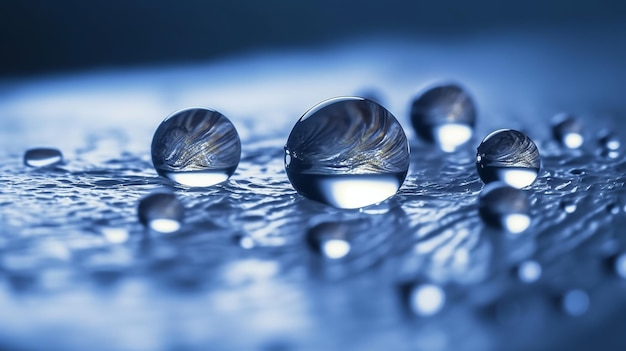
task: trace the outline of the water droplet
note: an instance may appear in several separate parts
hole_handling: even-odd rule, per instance
[[[608,131],[602,131],[599,139],[599,143],[601,147],[600,155],[614,159],[619,157],[620,155],[621,142],[619,138],[612,133]]]
[[[590,299],[588,294],[584,291],[580,289],[574,289],[566,292],[562,297],[561,302],[561,306],[563,310],[567,315],[574,316],[580,316],[586,313],[589,308],[590,303]]]
[[[174,194],[170,193],[154,193],[143,198],[140,202],[138,208],[138,215],[141,223],[145,225],[150,230],[161,233],[173,233],[177,231],[181,228],[184,215],[184,207]]]
[[[515,188],[523,188],[530,185],[534,182],[538,175],[541,163],[540,154],[534,142],[527,136],[521,132],[509,129],[503,129],[491,133],[482,141],[477,150],[477,160],[476,164],[479,176],[485,184],[496,181],[501,181]]]
[[[325,257],[331,259],[340,259],[345,257],[351,252],[351,246],[349,236],[349,229],[348,225],[342,223],[328,222],[321,223],[311,228],[308,233],[307,238],[309,244],[314,251],[319,253]]]
[[[580,121],[573,116],[565,113],[562,113],[555,116],[552,131],[554,138],[564,146],[570,149],[577,149],[581,147],[584,142],[583,127]]]
[[[285,147],[285,168],[290,181],[297,192],[310,199],[339,208],[351,209],[363,207],[381,202],[394,195],[402,184],[408,171],[409,163],[409,145],[401,125],[385,108],[374,102],[356,97],[339,97],[322,102],[305,113],[296,124],[290,134]]]
[[[472,99],[463,88],[455,84],[448,84],[434,87],[423,93],[412,102],[411,117],[412,124],[418,136],[429,142],[435,142],[444,152],[453,152],[459,147],[465,144],[472,138],[476,119],[476,110]]]
[[[102,235],[111,243],[115,244],[119,244],[123,243],[127,241],[129,237],[129,233],[127,229],[123,228],[106,227],[101,229]]]
[[[622,253],[614,257],[613,262],[613,267],[615,272],[620,278],[625,279],[626,279],[626,253]]]
[[[517,267],[516,272],[518,278],[521,282],[529,284],[535,282],[539,280],[542,274],[542,268],[540,264],[536,261],[532,260],[522,261]]]
[[[193,187],[207,187],[225,181],[234,173],[240,160],[241,152],[241,144],[237,131],[231,122],[219,112],[203,108],[189,108],[174,113],[166,118],[157,128],[152,141],[152,160],[155,168],[160,175],[182,185]]]
[[[33,148],[26,151],[24,155],[24,165],[31,167],[47,167],[60,164],[63,160],[63,156],[61,152],[57,149],[51,148]]]
[[[482,217],[486,223],[504,229],[510,233],[517,234],[526,230],[531,225],[530,208],[530,202],[526,193],[521,190],[502,183],[490,183],[483,188],[479,198],[479,210]]]
[[[561,200],[560,206],[563,210],[565,212],[569,214],[570,214],[576,211],[577,207],[577,203],[571,200],[563,200],[562,202]]]
[[[426,317],[435,315],[441,311],[445,305],[446,299],[446,293],[440,286],[432,284],[419,284],[411,286],[408,297],[409,306],[412,312],[416,315]]]

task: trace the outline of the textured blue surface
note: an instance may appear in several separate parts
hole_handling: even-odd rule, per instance
[[[604,157],[596,145],[597,133],[606,127],[623,137],[626,50],[603,31],[591,32],[545,32],[469,38],[462,42],[384,40],[353,43],[307,52],[289,52],[237,58],[196,67],[168,67],[0,82],[0,345],[7,349],[110,350],[167,350],[190,349],[235,350],[506,350],[587,348],[589,342],[606,348],[620,346],[626,284],[606,270],[606,257],[626,248],[620,228],[624,225],[624,156]],[[290,186],[283,168],[283,147],[293,123],[311,106],[332,96],[356,94],[372,87],[379,93],[383,104],[403,123],[412,146],[410,172],[398,195],[379,206],[362,211],[337,210],[303,199]],[[157,126],[167,114],[189,105],[215,108],[233,121],[242,139],[243,156],[238,170],[227,183],[203,190],[176,189],[155,173],[150,161],[150,141]],[[534,221],[528,231],[514,239],[484,225],[478,215],[477,196],[483,186],[475,171],[475,148],[486,133],[504,127],[523,130],[535,140],[543,156],[542,172],[529,191]],[[446,155],[417,140],[410,128],[408,106],[419,89],[441,79],[458,80],[474,94],[479,111],[476,139],[456,154]],[[180,234],[168,236],[145,233],[135,211],[140,198],[162,187],[173,189],[187,208],[186,222]],[[308,248],[304,239],[308,228],[325,221],[344,222],[352,229],[352,252],[342,261],[323,260]],[[580,151],[564,151],[550,137],[549,118],[565,110],[581,117],[588,142]],[[446,292],[446,304],[439,314],[429,317],[414,317],[405,298],[412,283],[440,284]],[[39,145],[62,149],[66,164],[53,169],[35,170],[22,165],[23,151]],[[569,317],[559,309],[560,295],[573,288],[589,293],[590,308],[584,316]],[[531,258],[543,265],[543,276],[531,286],[516,281],[512,273],[519,262]],[[564,204],[576,204],[573,214],[564,210]]]

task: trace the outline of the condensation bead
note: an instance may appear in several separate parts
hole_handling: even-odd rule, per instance
[[[552,131],[554,138],[564,146],[570,149],[578,149],[584,144],[583,126],[580,120],[569,114],[563,113],[555,116]]]
[[[152,161],[158,174],[179,184],[191,187],[207,187],[227,180],[235,171],[239,163],[241,154],[241,143],[237,131],[231,122],[219,112],[204,108],[189,108],[174,113],[165,119],[156,130],[152,143]]]
[[[523,188],[532,184],[536,179],[540,170],[541,160],[539,152],[534,142],[527,136],[519,131],[508,129],[502,129],[491,133],[481,142],[477,149],[476,164],[477,170],[480,177],[485,184],[497,181],[501,181],[515,188]]]
[[[453,152],[459,147],[467,143],[472,138],[476,121],[476,109],[473,100],[461,86],[454,84],[447,84],[434,87],[426,91],[414,100],[411,109],[411,121],[417,135],[425,140],[437,144],[444,152]]]
[[[26,166],[39,168],[40,167],[48,167],[60,164],[63,162],[63,156],[60,150],[53,148],[33,148],[26,151],[24,155],[23,161]]]
[[[503,229],[512,234],[517,234],[526,230],[531,225],[530,208],[530,202],[526,193],[519,189],[507,185],[503,183],[498,182],[486,185],[479,196],[479,211],[484,221],[488,224]]]
[[[381,202],[394,195],[402,184],[407,174],[409,165],[409,145],[403,129],[395,117],[383,107],[372,101],[357,97],[339,97],[322,102],[305,113],[293,127],[285,147],[285,169],[291,183],[297,192],[310,199],[339,208],[351,209],[363,207]]]

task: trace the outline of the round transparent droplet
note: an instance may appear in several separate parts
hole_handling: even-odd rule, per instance
[[[532,260],[528,260],[520,263],[517,267],[516,271],[518,279],[522,282],[528,284],[533,283],[539,280],[542,274],[542,266],[536,261]]]
[[[463,88],[455,84],[448,84],[434,87],[424,92],[413,101],[411,112],[411,121],[417,135],[426,141],[434,143],[446,152],[453,152],[463,145],[470,141],[473,136],[476,119],[476,109],[473,100]]]
[[[540,154],[534,142],[527,136],[521,132],[509,129],[503,129],[491,133],[481,142],[477,149],[476,164],[477,170],[480,177],[485,184],[497,181],[503,182],[513,187],[521,189],[530,185],[535,181],[539,173],[541,162]]]
[[[583,290],[579,289],[574,289],[566,292],[562,297],[561,302],[561,306],[563,310],[567,315],[574,316],[580,316],[584,314],[588,311],[590,304],[590,299],[588,293]]]
[[[342,223],[330,222],[325,222],[312,227],[307,234],[307,240],[312,250],[320,254],[324,257],[333,260],[344,258],[351,252],[351,244],[348,225]]]
[[[446,293],[440,286],[433,284],[418,284],[411,287],[409,293],[409,306],[412,312],[416,315],[424,317],[427,317],[435,315],[441,311],[445,305],[446,299]]]
[[[561,144],[567,148],[572,149],[578,149],[584,144],[583,126],[580,120],[569,114],[562,113],[554,117],[554,120],[552,128],[552,132],[555,139]]]
[[[489,225],[503,229],[512,234],[516,234],[524,232],[531,225],[530,208],[530,202],[526,192],[499,182],[486,185],[479,196],[479,212],[484,221]]]
[[[173,193],[154,193],[143,198],[140,202],[138,208],[138,216],[141,223],[149,230],[160,233],[173,233],[178,231],[182,226],[185,210],[183,205]]]
[[[285,147],[285,168],[290,181],[296,191],[307,198],[339,208],[351,209],[360,208],[381,202],[394,195],[402,184],[408,171],[409,163],[409,145],[401,125],[385,108],[374,102],[359,97],[341,97],[324,101],[304,114],[292,129]]]
[[[165,119],[157,129],[152,140],[152,161],[158,174],[176,183],[191,187],[207,187],[225,181],[234,173],[240,161],[241,149],[241,142],[235,127],[225,116],[216,111],[204,108],[190,108],[176,112]]]
[[[63,156],[60,150],[53,148],[32,148],[25,152],[23,161],[26,166],[39,168],[42,167],[48,167],[60,164],[63,162]]]

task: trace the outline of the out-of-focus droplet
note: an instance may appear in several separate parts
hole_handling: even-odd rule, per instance
[[[120,244],[126,242],[129,238],[129,231],[125,228],[106,227],[101,229],[102,234],[107,241],[113,244]]]
[[[235,238],[235,239],[237,243],[241,248],[246,249],[250,249],[255,248],[256,244],[253,238],[247,235],[240,235]]]
[[[343,223],[331,222],[324,222],[313,227],[308,231],[307,238],[309,244],[312,250],[320,254],[326,258],[334,260],[346,257],[350,252],[352,248],[349,232],[349,226]]]
[[[38,167],[36,168],[53,166],[62,163],[63,159],[63,156],[60,150],[53,148],[33,148],[26,151],[24,155],[24,165],[31,167]]]
[[[225,181],[234,173],[240,161],[241,145],[238,133],[232,123],[223,115],[216,111],[204,108],[190,108],[176,112],[169,116],[160,124],[155,133],[152,142],[152,161],[158,174],[177,183],[191,187],[207,187]]]
[[[526,230],[531,225],[530,208],[530,202],[526,193],[519,189],[507,185],[503,183],[490,183],[484,187],[479,197],[479,210],[483,219],[487,224],[504,229],[510,233],[517,234]]]
[[[446,301],[446,294],[443,288],[437,285],[425,283],[427,284],[416,284],[408,287],[408,301],[409,307],[412,313],[418,316],[427,317],[435,315],[441,311],[445,305]]]
[[[138,215],[141,223],[145,225],[149,229],[155,232],[164,233],[173,233],[178,231],[182,225],[184,217],[184,206],[173,193],[154,193],[143,198],[140,202],[138,208]]]
[[[385,108],[374,102],[356,97],[340,97],[325,101],[314,107],[303,115],[292,129],[285,147],[285,168],[290,181],[296,191],[307,198],[339,208],[350,209],[360,208],[381,202],[394,195],[402,184],[408,171],[409,163],[409,145],[401,125]]]
[[[615,273],[619,277],[623,279],[626,279],[626,253],[620,253],[612,259],[612,263],[613,269]]]
[[[516,268],[517,277],[521,282],[529,284],[535,282],[539,280],[542,274],[542,268],[540,264],[536,261],[532,260],[522,261]]]
[[[572,316],[579,316],[584,315],[588,311],[590,304],[590,298],[587,292],[583,290],[579,289],[573,289],[564,293],[561,299],[561,306],[565,314]]]
[[[476,109],[473,100],[463,88],[456,84],[447,84],[434,87],[426,91],[414,100],[411,109],[411,118],[412,124],[418,136],[425,140],[437,144],[444,152],[453,152],[470,140],[473,136],[476,119]]]
[[[521,132],[509,129],[504,129],[493,132],[486,137],[477,148],[476,165],[479,176],[485,184],[497,181],[501,181],[513,187],[521,189],[530,185],[534,182],[538,175],[541,163],[540,154],[534,142],[527,136]]]
[[[570,149],[577,149],[581,147],[584,142],[583,127],[581,122],[573,116],[565,113],[562,113],[556,116],[555,115],[552,131],[554,138],[564,146]]]
[[[620,155],[621,144],[621,140],[615,135],[611,132],[607,131],[602,131],[600,136],[598,140],[600,147],[600,154],[603,156],[614,159],[619,157]]]
[[[575,212],[577,208],[577,203],[571,200],[562,200],[560,204],[560,208],[566,213],[570,214]]]

